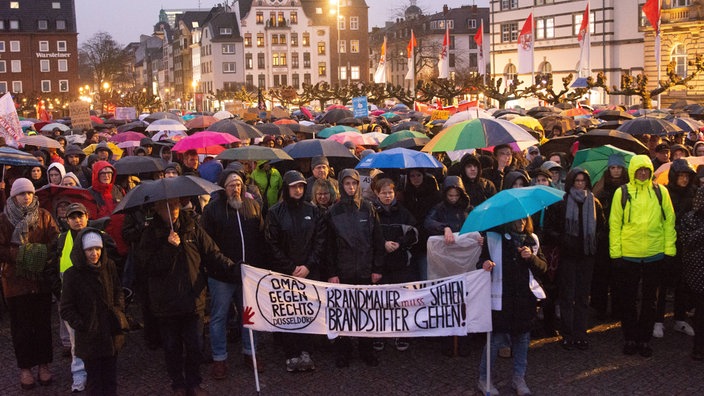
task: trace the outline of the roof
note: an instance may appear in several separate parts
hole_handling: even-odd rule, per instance
[[[0,14],[5,22],[5,30],[1,30],[0,33],[13,32],[38,32],[39,21],[47,21],[47,29],[42,29],[42,31],[51,32],[62,32],[77,33],[75,9],[74,1],[66,1],[58,2],[61,8],[56,9],[52,7],[52,3],[57,1],[45,0],[19,1],[19,8],[10,8],[10,1],[4,1],[0,2]],[[9,21],[19,21],[19,29],[15,30],[9,30]],[[65,29],[60,30],[56,28],[56,21],[65,21]]]

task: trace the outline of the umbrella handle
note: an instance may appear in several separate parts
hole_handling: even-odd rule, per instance
[[[167,198],[166,202],[167,206],[167,211],[169,218],[169,222],[170,228],[172,232],[174,231],[172,218],[171,217],[170,210],[170,206]]]

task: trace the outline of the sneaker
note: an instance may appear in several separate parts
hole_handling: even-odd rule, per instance
[[[373,349],[378,352],[381,351],[383,351],[385,347],[385,343],[384,340],[374,340],[373,343]]]
[[[400,338],[396,338],[395,341],[395,346],[398,351],[406,351],[409,347],[410,345],[408,341],[404,339]]]
[[[694,330],[691,326],[690,324],[685,321],[675,321],[674,325],[673,327],[675,331],[681,332],[686,334],[689,336],[694,336],[695,334]]]
[[[76,393],[83,392],[85,389],[85,383],[73,383],[72,386],[72,393]]]
[[[310,371],[315,370],[315,365],[308,352],[304,351],[303,351],[300,356],[300,371]]]
[[[499,392],[497,388],[492,384],[494,383],[490,383],[489,382],[488,387],[485,379],[484,380],[480,379],[477,386],[480,391],[481,391],[483,395],[489,394],[492,396],[498,396]]]
[[[286,359],[286,368],[288,372],[294,372],[301,371],[301,362],[300,358],[293,357],[295,358]]]
[[[516,392],[518,396],[527,396],[532,394],[525,381],[523,377],[513,377],[512,382],[512,388],[517,391]]]
[[[654,325],[652,335],[655,338],[663,338],[664,334],[664,324],[661,322],[656,322]]]

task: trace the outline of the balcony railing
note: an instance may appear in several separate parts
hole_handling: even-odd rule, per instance
[[[265,29],[269,30],[270,29],[290,29],[290,21],[286,19],[281,21],[269,19],[265,21]]]

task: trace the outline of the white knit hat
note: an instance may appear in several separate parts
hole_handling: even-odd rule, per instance
[[[88,232],[83,235],[82,240],[83,249],[85,250],[91,248],[96,247],[103,248],[103,240],[100,234],[96,232]]]

